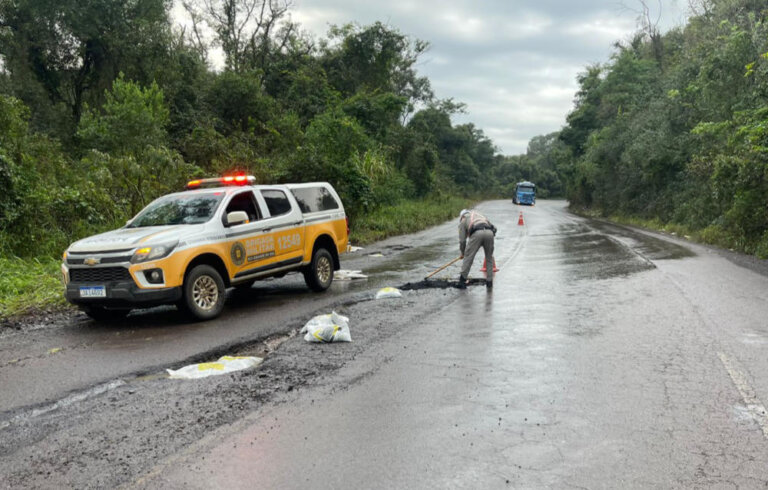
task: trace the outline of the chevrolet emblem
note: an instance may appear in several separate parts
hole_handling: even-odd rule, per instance
[[[91,257],[84,259],[84,264],[91,266],[95,265],[100,263],[100,258],[94,257]]]

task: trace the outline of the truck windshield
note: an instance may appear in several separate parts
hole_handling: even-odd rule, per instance
[[[133,228],[155,226],[187,224],[197,224],[206,222],[212,218],[219,204],[222,200],[224,193],[218,193],[178,195],[169,196],[156,200],[139,213],[127,228]]]
[[[534,192],[534,188],[532,187],[525,186],[521,186],[517,188],[519,192],[525,192],[527,193]]]

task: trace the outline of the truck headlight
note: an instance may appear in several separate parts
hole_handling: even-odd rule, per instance
[[[178,242],[163,244],[159,245],[144,247],[137,249],[131,259],[131,263],[135,264],[165,257],[169,255],[174,249],[177,246]]]

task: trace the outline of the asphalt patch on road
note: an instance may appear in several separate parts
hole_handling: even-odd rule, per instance
[[[385,247],[386,249],[394,251],[401,251],[408,250],[414,247],[406,245],[393,245],[391,246]]]
[[[416,282],[409,282],[399,287],[399,289],[404,290],[442,289],[447,289],[451,288],[460,289],[457,281],[441,279],[435,280],[424,280]],[[486,283],[485,279],[470,278],[467,283],[468,287],[483,285],[483,287]]]

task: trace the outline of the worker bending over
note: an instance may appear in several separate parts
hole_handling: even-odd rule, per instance
[[[460,212],[459,232],[460,252],[463,259],[462,268],[459,280],[459,288],[465,288],[469,272],[477,252],[482,247],[484,251],[487,266],[486,285],[488,289],[492,288],[494,275],[493,268],[494,237],[496,232],[495,226],[484,216],[477,211],[464,209]]]

